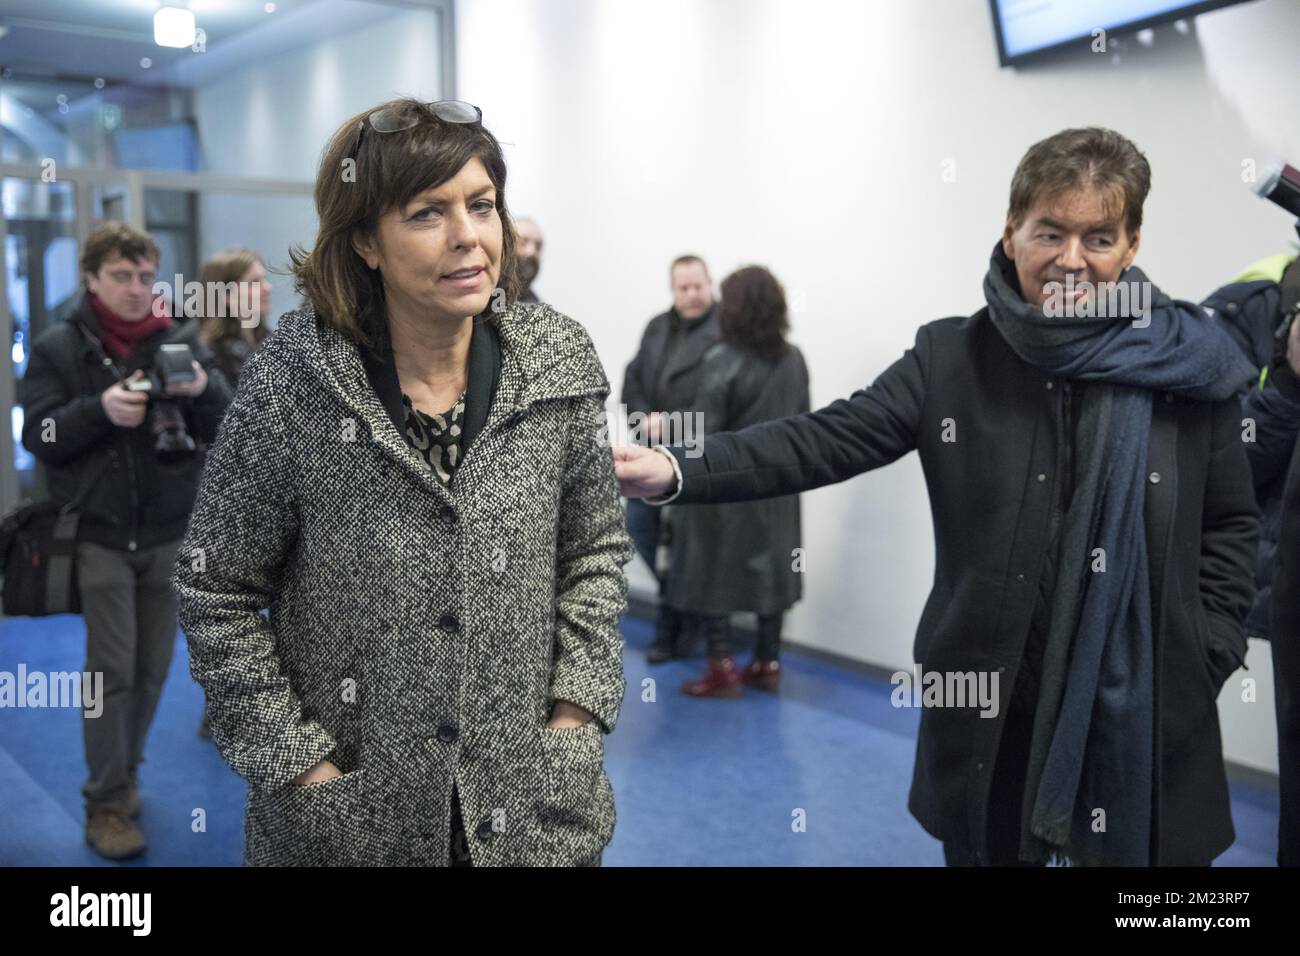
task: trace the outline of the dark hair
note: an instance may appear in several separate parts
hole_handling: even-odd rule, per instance
[[[784,336],[789,329],[787,304],[783,288],[777,279],[766,269],[760,266],[747,266],[733,272],[722,281],[718,316],[722,340],[771,361],[781,357],[786,347]]]
[[[676,257],[670,267],[670,277],[677,267],[684,265],[697,264],[702,267],[708,276],[708,269],[706,264],[702,258],[697,255],[687,254]]]
[[[1113,198],[1122,195],[1125,229],[1131,237],[1141,227],[1144,202],[1150,189],[1151,173],[1148,161],[1132,142],[1117,132],[1102,128],[1066,129],[1034,144],[1020,161],[1013,176],[1010,193],[1009,213],[1013,226],[1019,226],[1037,201],[1057,196],[1067,190],[1084,185],[1097,187]]]
[[[338,127],[323,151],[314,188],[319,223],[316,240],[310,253],[296,245],[289,251],[295,290],[309,299],[317,314],[361,346],[373,346],[383,337],[386,319],[381,275],[368,267],[352,245],[356,232],[373,237],[384,214],[407,203],[421,193],[451,180],[470,159],[479,158],[496,190],[495,206],[501,220],[503,244],[498,284],[508,303],[518,299],[514,232],[505,200],[506,166],[498,140],[480,123],[449,123],[438,118],[420,100],[404,97],[388,101],[351,117]],[[381,133],[368,129],[357,147],[360,122],[378,109],[419,112],[421,120],[409,130]]]
[[[134,262],[151,258],[156,264],[161,258],[158,246],[147,233],[121,221],[109,220],[93,230],[85,242],[80,259],[80,265],[83,283],[85,274],[97,275],[104,262],[119,256]]]

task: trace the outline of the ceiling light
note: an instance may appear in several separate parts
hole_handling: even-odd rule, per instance
[[[192,45],[196,37],[195,17],[192,11],[174,7],[163,7],[156,11],[154,18],[154,40],[160,46],[175,48],[184,48]]]

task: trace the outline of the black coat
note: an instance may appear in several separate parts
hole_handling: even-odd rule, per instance
[[[1277,359],[1269,369],[1263,387],[1251,390],[1242,413],[1256,424],[1255,441],[1246,445],[1259,495],[1267,489],[1278,489],[1275,514],[1275,560],[1273,564],[1270,634],[1273,663],[1279,763],[1279,866],[1300,866],[1300,452],[1300,381],[1284,357]]]
[[[1213,314],[1257,369],[1266,369],[1275,358],[1277,347],[1275,336],[1283,315],[1283,293],[1280,283],[1268,280],[1229,283],[1204,299],[1203,307]],[[1278,538],[1281,519],[1281,499],[1289,456],[1272,467],[1261,469],[1255,447],[1247,447],[1256,473],[1256,492],[1261,511],[1261,524],[1256,566],[1257,594],[1246,623],[1248,635],[1267,640],[1270,634],[1270,609],[1277,559]],[[1256,415],[1251,405],[1259,398],[1259,388],[1251,388],[1241,395],[1244,416]]]
[[[76,311],[41,334],[33,344],[27,370],[18,387],[19,402],[24,406],[23,444],[46,468],[50,497],[60,505],[72,499],[92,472],[109,461],[80,510],[79,538],[109,548],[130,551],[181,539],[196,495],[203,459],[201,452],[179,463],[164,464],[156,458],[149,416],[138,428],[115,427],[101,405],[102,392],[120,378],[128,377],[138,368],[150,369],[161,344],[180,340],[183,328],[175,325],[147,336],[124,358],[115,362],[102,350],[99,321],[85,296]],[[198,443],[211,444],[232,394],[210,351],[192,346],[195,356],[208,374],[208,386],[198,398],[178,398],[190,434]],[[47,419],[53,421],[54,441],[43,441]]]
[[[981,718],[976,708],[923,708],[909,808],[929,834],[973,848],[977,860],[986,859],[989,791],[1009,698],[1022,657],[1049,538],[1051,482],[1046,479],[1058,458],[1054,414],[1063,389],[1012,352],[983,309],[970,318],[944,319],[921,327],[914,346],[871,385],[818,411],[706,439],[702,458],[677,453],[684,477],[680,502],[736,501],[805,491],[849,478],[918,450],[928,485],[936,544],[935,580],[916,634],[914,657],[926,671],[1000,671],[998,718]],[[1235,399],[1213,404],[1191,403],[1166,392],[1153,403],[1145,510],[1156,661],[1156,748],[1152,862],[1161,865],[1206,865],[1234,841],[1216,700],[1219,689],[1247,650],[1243,622],[1254,595],[1252,572],[1259,523]],[[943,440],[953,426],[956,441]]]
[[[799,497],[793,495],[748,502],[669,510],[670,569],[665,586],[665,600],[669,607],[698,614],[721,615],[744,610],[767,616],[786,610],[802,597],[802,562],[796,562],[795,550],[801,546]],[[781,358],[770,361],[720,342],[706,354],[702,368],[701,387],[695,403],[706,433],[738,430],[752,424],[806,412],[810,409],[808,372],[801,351],[790,344]]]
[[[1277,571],[1272,609],[1272,645],[1275,675],[1276,703],[1279,743],[1279,776],[1281,801],[1278,863],[1282,866],[1300,866],[1300,767],[1300,451],[1294,450],[1300,447],[1293,442],[1289,472],[1284,489],[1280,522]]]
[[[625,371],[621,400],[628,413],[683,412],[693,410],[700,386],[704,355],[720,338],[716,304],[707,314],[691,322],[682,324],[678,346],[665,364],[665,351],[674,324],[682,322],[673,308],[653,318],[648,324],[636,355]]]

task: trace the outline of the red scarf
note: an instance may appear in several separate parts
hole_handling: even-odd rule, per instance
[[[123,359],[139,341],[154,332],[171,327],[172,323],[165,301],[160,295],[152,304],[150,312],[141,320],[132,321],[122,318],[112,311],[93,293],[87,291],[87,297],[100,324],[100,336],[105,349],[114,359]]]

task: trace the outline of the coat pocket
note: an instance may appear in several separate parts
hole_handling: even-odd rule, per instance
[[[249,866],[345,866],[363,864],[362,849],[367,845],[362,821],[367,780],[365,770],[357,770],[321,783],[301,785],[291,783],[271,791],[249,791],[246,860]]]
[[[538,802],[538,811],[542,825],[554,838],[555,865],[599,865],[601,852],[613,836],[616,820],[612,788],[603,767],[604,752],[603,733],[597,720],[593,718],[581,727],[568,729],[543,728],[540,732],[543,752],[547,764],[546,787]]]
[[[1192,621],[1201,672],[1204,676],[1206,685],[1212,697],[1217,700],[1220,687],[1213,672],[1213,662],[1210,651],[1210,634],[1208,621],[1198,596],[1184,604],[1184,613]]]

